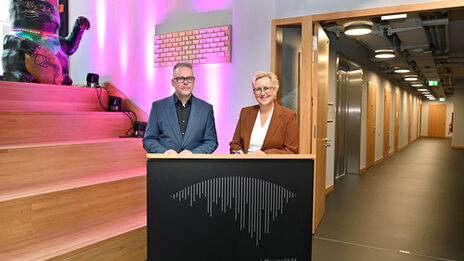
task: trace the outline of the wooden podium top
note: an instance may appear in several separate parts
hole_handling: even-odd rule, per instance
[[[315,159],[315,154],[274,154],[258,155],[236,154],[190,154],[186,155],[182,154],[163,154],[147,153],[147,158],[150,159]]]

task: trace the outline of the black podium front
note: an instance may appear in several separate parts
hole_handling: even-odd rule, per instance
[[[147,175],[147,201],[148,261],[304,261],[311,260],[313,181],[314,161],[312,155],[193,155],[185,156],[179,155],[171,156],[156,154],[148,154]]]

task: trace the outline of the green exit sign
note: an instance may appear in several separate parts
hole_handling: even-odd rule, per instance
[[[428,82],[428,86],[438,86],[438,80],[429,80]]]

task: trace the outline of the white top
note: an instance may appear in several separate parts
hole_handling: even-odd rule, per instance
[[[258,150],[260,150],[264,142],[269,126],[273,113],[274,108],[273,108],[266,121],[262,128],[261,125],[261,121],[260,110],[258,110],[258,112],[252,132],[248,149],[247,154],[251,154],[251,152]]]

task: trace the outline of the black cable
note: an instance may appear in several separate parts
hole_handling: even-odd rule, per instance
[[[137,117],[136,113],[126,108],[121,108],[121,112],[125,114],[131,122],[131,126],[125,133],[126,137],[130,137],[133,136],[129,134],[130,131],[134,129],[135,122],[137,121]],[[101,107],[104,111],[108,111],[109,108],[108,108],[103,105],[101,100],[102,90],[103,89],[105,90],[108,98],[109,100],[110,95],[108,89],[104,87],[99,86],[95,86],[96,93],[97,95],[98,101]],[[123,137],[125,136],[120,136]]]
[[[104,111],[108,111],[108,107],[107,109],[102,103],[101,99],[102,89],[104,89],[106,91],[108,99],[109,99],[110,95],[109,96],[109,91],[105,88],[104,87],[96,86],[95,88],[98,100],[101,107]]]

